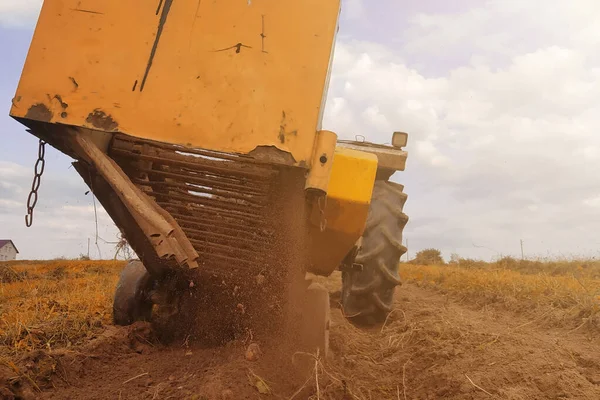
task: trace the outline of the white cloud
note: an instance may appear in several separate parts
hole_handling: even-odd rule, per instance
[[[18,209],[18,208],[23,205],[19,202],[14,200],[6,199],[0,199],[0,210],[4,209],[5,210],[10,210],[8,209],[14,210]]]
[[[0,25],[11,27],[19,27],[23,26],[28,27],[32,27],[39,14],[43,1],[44,0],[0,0]]]
[[[582,202],[586,205],[592,207],[600,207],[600,195],[598,196],[586,199]]]
[[[400,40],[387,46],[381,44],[346,40],[338,44],[330,95],[336,101],[329,103],[323,126],[348,139],[362,133],[369,140],[381,143],[388,142],[393,130],[409,131],[409,159],[406,171],[394,176],[405,184],[409,199],[406,209],[411,218],[406,234],[413,246],[442,248],[447,255],[459,248],[468,255],[491,256],[491,251],[471,246],[475,242],[503,253],[518,253],[518,239],[526,239],[529,253],[596,254],[595,223],[600,218],[598,172],[600,168],[600,136],[596,133],[600,125],[600,58],[589,51],[592,44],[599,45],[600,31],[595,22],[600,18],[600,8],[596,1],[569,2],[552,1],[537,15],[531,2],[489,1],[472,9],[452,14],[420,14],[411,19],[411,24]],[[401,54],[419,63],[409,63]]]
[[[452,252],[488,258],[496,253],[518,254],[520,238],[525,240],[525,253],[577,254],[596,255],[596,221],[600,220],[600,186],[596,175],[600,167],[600,83],[600,24],[600,2],[589,0],[546,2],[543,8],[533,1],[502,0],[472,1],[472,7],[443,12],[405,12],[405,8],[421,7],[418,2],[404,4],[395,0],[380,0],[377,11],[362,0],[344,1],[345,18],[335,56],[334,68],[323,128],[337,132],[341,138],[354,139],[358,134],[373,142],[388,143],[394,130],[409,131],[407,170],[393,177],[405,184],[409,199],[405,208],[411,219],[406,231],[412,254],[421,247],[439,247],[447,256]],[[87,189],[75,172],[45,173],[33,228],[24,228],[25,201],[31,182],[32,167],[0,162],[0,230],[0,236],[15,237],[24,256],[39,257],[80,254],[87,247],[87,238],[94,236],[95,227],[91,197],[82,195]],[[22,0],[0,0],[0,24],[33,26],[41,1]],[[100,236],[111,241],[116,231],[106,214],[100,213]],[[453,2],[439,1],[440,9]],[[400,19],[409,14],[406,23]]]
[[[345,0],[342,4],[342,9],[345,16],[347,18],[350,20],[357,20],[364,16],[365,10],[364,3],[363,5],[363,0]]]
[[[0,176],[6,179],[13,178],[21,178],[27,176],[27,172],[30,172],[23,166],[12,162],[0,161]]]
[[[444,156],[434,145],[431,141],[419,141],[421,140],[415,142],[415,150],[420,157],[425,160],[429,160],[432,166],[440,166],[447,165],[450,161],[448,157]]]
[[[600,13],[600,3],[594,0],[580,0],[569,2],[554,0],[546,2],[544,8],[534,1],[504,0],[488,0],[474,3],[474,7],[455,13],[418,13],[410,18],[409,25],[404,37],[406,44],[404,51],[412,56],[436,53],[441,57],[453,59],[460,58],[466,59],[475,53],[480,58],[503,63],[508,62],[516,54],[523,54],[551,45],[562,47],[578,47],[593,55],[600,41],[600,28],[597,23],[597,18]]]
[[[24,259],[42,259],[66,256],[75,257],[87,253],[88,237],[92,245],[89,253],[93,258],[114,256],[113,244],[103,242],[114,242],[118,231],[106,213],[96,200],[98,220],[99,250],[94,244],[96,240],[96,218],[91,194],[85,195],[88,189],[77,173],[73,170],[58,169],[56,163],[49,162],[46,166],[38,193],[38,202],[34,210],[33,226],[25,227],[26,202],[31,186],[33,169],[11,162],[0,162],[0,237],[12,239],[20,251],[19,258]],[[53,156],[56,150],[46,152],[48,161],[54,161]]]

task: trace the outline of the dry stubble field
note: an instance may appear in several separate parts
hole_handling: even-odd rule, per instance
[[[600,399],[600,343],[598,334],[600,302],[600,262],[523,262],[506,259],[494,264],[465,261],[451,265],[400,265],[404,285],[397,291],[396,306],[383,327],[360,331],[345,321],[337,303],[340,280],[338,275],[322,280],[332,292],[331,359],[314,362],[314,370],[303,377],[292,373],[292,355],[267,343],[260,343],[262,355],[258,361],[247,361],[243,355],[248,343],[232,343],[221,348],[205,348],[198,344],[184,343],[166,346],[159,342],[148,324],[139,323],[126,329],[111,325],[111,299],[123,262],[72,261],[20,262],[0,264],[0,398],[53,399],[272,399],[555,399],[559,398]]]

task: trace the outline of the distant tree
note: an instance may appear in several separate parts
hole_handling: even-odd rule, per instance
[[[425,249],[417,252],[415,258],[411,262],[412,264],[425,265],[441,265],[446,264],[441,254],[441,251],[436,249],[431,248],[429,249]]]
[[[459,264],[461,259],[460,255],[456,253],[452,253],[450,257],[449,265],[450,264]]]

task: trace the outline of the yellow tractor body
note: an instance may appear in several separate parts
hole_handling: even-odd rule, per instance
[[[288,154],[284,161],[292,165],[311,166],[327,89],[330,63],[338,26],[339,0],[306,0],[300,1],[261,0],[247,1],[146,0],[110,1],[78,0],[45,0],[38,21],[11,112],[13,117],[88,128],[108,132],[119,132],[145,139],[226,152],[247,154],[263,146],[271,146]]]

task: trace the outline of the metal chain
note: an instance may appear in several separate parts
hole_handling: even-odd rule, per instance
[[[34,178],[32,184],[31,191],[28,197],[27,204],[27,214],[25,217],[26,226],[31,227],[33,220],[33,212],[35,207],[38,200],[38,196],[37,192],[40,186],[41,182],[41,177],[44,171],[45,163],[44,157],[45,155],[45,142],[40,139],[39,142],[38,154],[38,158],[35,164],[34,173]]]
[[[325,210],[327,198],[326,195],[324,196],[319,197],[318,202],[319,209],[320,215],[320,228],[321,232],[324,232],[327,226],[327,221],[325,217]]]

